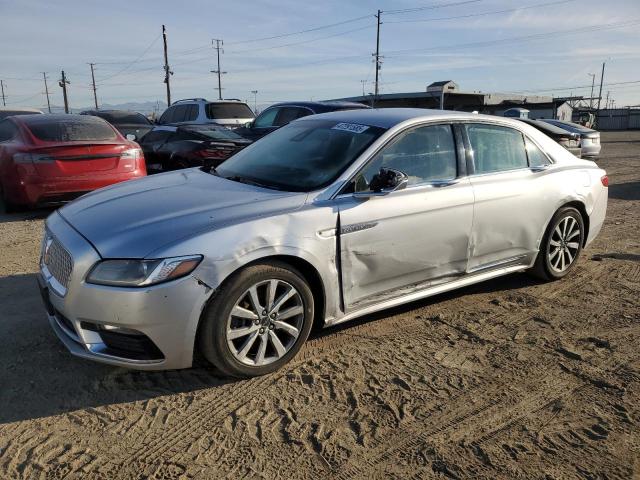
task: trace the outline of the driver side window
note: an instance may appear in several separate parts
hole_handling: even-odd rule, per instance
[[[457,159],[456,148],[451,125],[433,125],[415,128],[400,134],[373,157],[356,179],[355,184],[355,191],[367,191],[373,176],[379,172],[381,168],[392,169],[403,172],[409,177],[408,186],[421,184],[433,181],[448,180],[454,179],[457,175]]]

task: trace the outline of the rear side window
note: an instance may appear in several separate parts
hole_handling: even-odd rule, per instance
[[[57,142],[76,141],[101,141],[116,140],[117,136],[112,127],[105,121],[96,117],[87,116],[79,118],[68,118],[62,119],[58,118],[52,121],[32,121],[27,124],[29,129],[35,137],[43,141]]]
[[[549,165],[551,163],[549,159],[532,141],[525,137],[525,141],[528,158],[529,162],[529,166],[533,167]]]
[[[175,107],[169,107],[161,116],[159,120],[159,123],[164,124],[171,123],[170,120],[173,115],[173,113],[175,109]]]
[[[198,104],[188,104],[186,105],[176,105],[171,107],[164,112],[159,121],[160,124],[169,124],[196,120],[198,113]]]
[[[0,142],[6,142],[12,140],[16,135],[18,130],[16,126],[9,120],[0,121]]]
[[[522,133],[514,129],[506,127],[491,125],[471,124],[466,127],[474,158],[475,172],[479,174],[513,170],[528,167],[527,156]]]
[[[254,115],[250,108],[244,103],[208,103],[205,110],[206,116],[210,119],[219,119],[242,118],[254,118]]]
[[[312,112],[305,108],[295,107],[283,107],[280,111],[275,121],[274,126],[283,126],[298,118],[300,118],[311,114]]]

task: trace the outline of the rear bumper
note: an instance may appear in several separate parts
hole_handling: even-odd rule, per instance
[[[11,189],[7,188],[8,199],[15,203],[32,206],[47,204],[57,204],[72,200],[88,192],[117,183],[146,176],[146,172],[142,170],[135,170],[130,172],[108,175],[101,175],[65,178],[61,177],[44,178],[37,176],[30,176],[20,179],[18,185]]]

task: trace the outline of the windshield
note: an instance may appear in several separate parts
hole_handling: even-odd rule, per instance
[[[209,119],[219,119],[242,118],[254,118],[254,115],[250,108],[244,103],[208,103],[206,106],[206,114]]]
[[[226,128],[213,126],[209,125],[194,125],[183,129],[184,131],[191,132],[195,133],[208,139],[217,140],[231,140],[233,141],[244,140],[244,138],[230,130]]]
[[[268,188],[292,191],[311,191],[329,185],[369,146],[386,130],[381,128],[326,120],[298,120],[270,134],[231,157],[217,168],[217,172],[220,176],[250,183],[257,183]]]

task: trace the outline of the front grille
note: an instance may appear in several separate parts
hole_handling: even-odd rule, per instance
[[[44,243],[43,263],[47,268],[52,276],[62,285],[67,288],[73,268],[73,261],[71,256],[58,240],[47,232]]]

